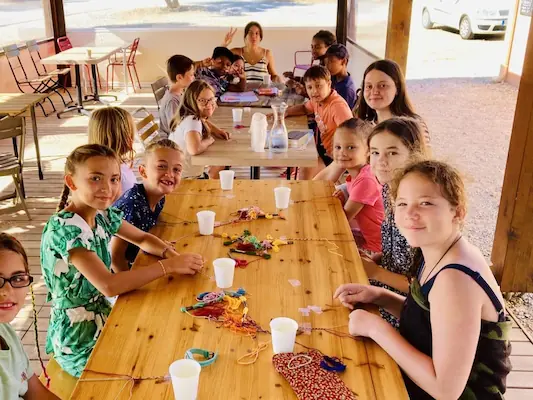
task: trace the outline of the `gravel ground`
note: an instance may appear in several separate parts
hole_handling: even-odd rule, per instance
[[[434,156],[454,165],[462,171],[467,185],[469,207],[464,233],[470,241],[479,247],[489,263],[498,211],[518,90],[506,83],[496,83],[489,79],[442,79],[408,80],[408,86],[410,95],[418,113],[424,118],[427,123],[431,134]],[[533,293],[512,296],[507,305],[533,336]]]

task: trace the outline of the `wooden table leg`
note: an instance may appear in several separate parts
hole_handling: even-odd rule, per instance
[[[287,176],[287,180],[290,180],[291,178],[292,169],[291,167],[287,167],[287,171],[286,172]]]
[[[37,128],[36,116],[35,109],[35,105],[34,105],[30,107],[30,113],[32,122],[32,126],[34,141],[35,148],[37,160],[39,179],[43,181],[44,177],[41,164],[41,160],[39,144]]]
[[[252,168],[252,179],[257,180],[261,179],[260,178],[260,167],[255,166],[253,167]]]

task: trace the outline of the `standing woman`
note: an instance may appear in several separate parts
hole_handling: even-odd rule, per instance
[[[354,116],[361,119],[373,122],[377,124],[393,117],[408,117],[416,119],[421,126],[426,145],[430,144],[429,132],[427,126],[421,117],[416,113],[407,93],[405,78],[398,64],[391,60],[378,60],[368,66],[364,73],[362,86],[364,95],[359,97],[354,110]]]
[[[263,29],[258,22],[252,21],[247,24],[244,31],[244,38],[245,46],[230,49],[235,54],[243,57],[245,64],[244,68],[247,82],[263,82],[263,76],[270,75],[273,82],[281,82],[281,78],[277,73],[275,69],[274,58],[272,52],[268,49],[263,48],[259,45],[263,38]],[[236,30],[230,30],[225,38],[224,45],[229,46],[232,40]]]

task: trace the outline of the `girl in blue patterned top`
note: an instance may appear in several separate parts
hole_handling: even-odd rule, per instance
[[[176,143],[168,139],[165,139],[157,142],[153,142],[145,148],[142,164],[138,168],[143,184],[137,184],[118,199],[114,206],[123,212],[123,219],[146,233],[156,225],[159,216],[165,204],[165,195],[172,193],[181,182],[181,174],[183,166],[183,153]],[[133,263],[139,251],[138,247],[118,237],[114,237],[111,242],[112,264],[114,270],[128,271]]]
[[[112,150],[104,146],[92,144],[78,147],[67,158],[65,169],[65,185],[57,213],[50,218],[43,231],[41,247],[41,263],[46,284],[49,290],[48,301],[53,302],[46,346],[47,353],[52,353],[59,364],[66,372],[77,377],[81,375],[111,309],[106,297],[113,297],[136,289],[167,274],[194,274],[201,270],[203,263],[202,256],[195,254],[178,254],[163,241],[122,220],[122,212],[110,206],[120,190],[120,161]],[[146,267],[124,272],[111,273],[110,239],[115,235],[136,245],[148,253],[159,256],[164,259]],[[69,192],[72,197],[67,204]]]

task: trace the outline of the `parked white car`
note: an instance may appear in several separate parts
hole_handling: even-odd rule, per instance
[[[508,18],[510,10],[510,2],[505,0],[424,0],[422,10],[422,23],[424,28],[431,29],[436,24],[458,29],[462,39],[472,39],[476,35],[504,35],[507,27]]]

